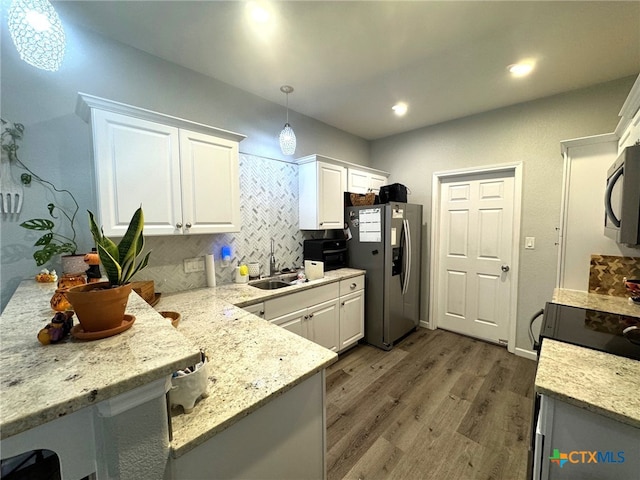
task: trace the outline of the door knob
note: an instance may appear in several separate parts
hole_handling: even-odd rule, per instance
[[[507,265],[503,265],[502,264],[501,269],[504,272],[508,272],[510,269],[511,268]]]

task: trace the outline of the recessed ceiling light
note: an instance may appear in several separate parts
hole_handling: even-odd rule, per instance
[[[250,18],[257,23],[263,24],[268,22],[271,17],[269,10],[262,3],[256,2],[249,2],[248,7]]]
[[[392,109],[397,116],[402,116],[406,114],[408,109],[408,108],[407,104],[403,102],[399,102],[392,107]]]
[[[523,62],[510,65],[507,68],[512,75],[516,77],[522,77],[527,75],[533,71],[534,67],[534,63],[530,61],[526,61],[528,62]]]

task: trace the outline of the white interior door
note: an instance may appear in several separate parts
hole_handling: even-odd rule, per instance
[[[440,190],[439,241],[436,304],[435,313],[438,327],[497,343],[506,344],[509,337],[512,274],[511,270],[514,215],[514,174],[511,170],[491,173],[481,173],[443,179]]]

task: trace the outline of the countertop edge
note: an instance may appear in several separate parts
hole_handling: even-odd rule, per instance
[[[284,394],[334,363],[338,360],[338,355],[334,353],[332,358],[318,365],[305,374],[277,390],[242,411],[222,422],[215,427],[195,437],[189,441],[177,446],[170,444],[171,457],[175,459],[179,458],[193,449],[201,445],[219,433],[225,430],[276,398]]]
[[[631,426],[636,428],[640,428],[640,420],[635,418],[630,417],[621,413],[618,413],[606,408],[600,407],[592,403],[569,396],[543,386],[538,385],[536,384],[535,389],[536,393],[543,394],[555,399],[563,401],[574,406],[590,412],[598,414],[611,419]]]

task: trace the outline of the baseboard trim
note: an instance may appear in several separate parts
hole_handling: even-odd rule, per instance
[[[422,320],[419,321],[419,326],[425,328],[433,330],[429,322]]]
[[[522,357],[527,358],[531,360],[537,361],[537,354],[535,351],[529,350],[524,349],[516,347],[514,353],[516,355]]]

